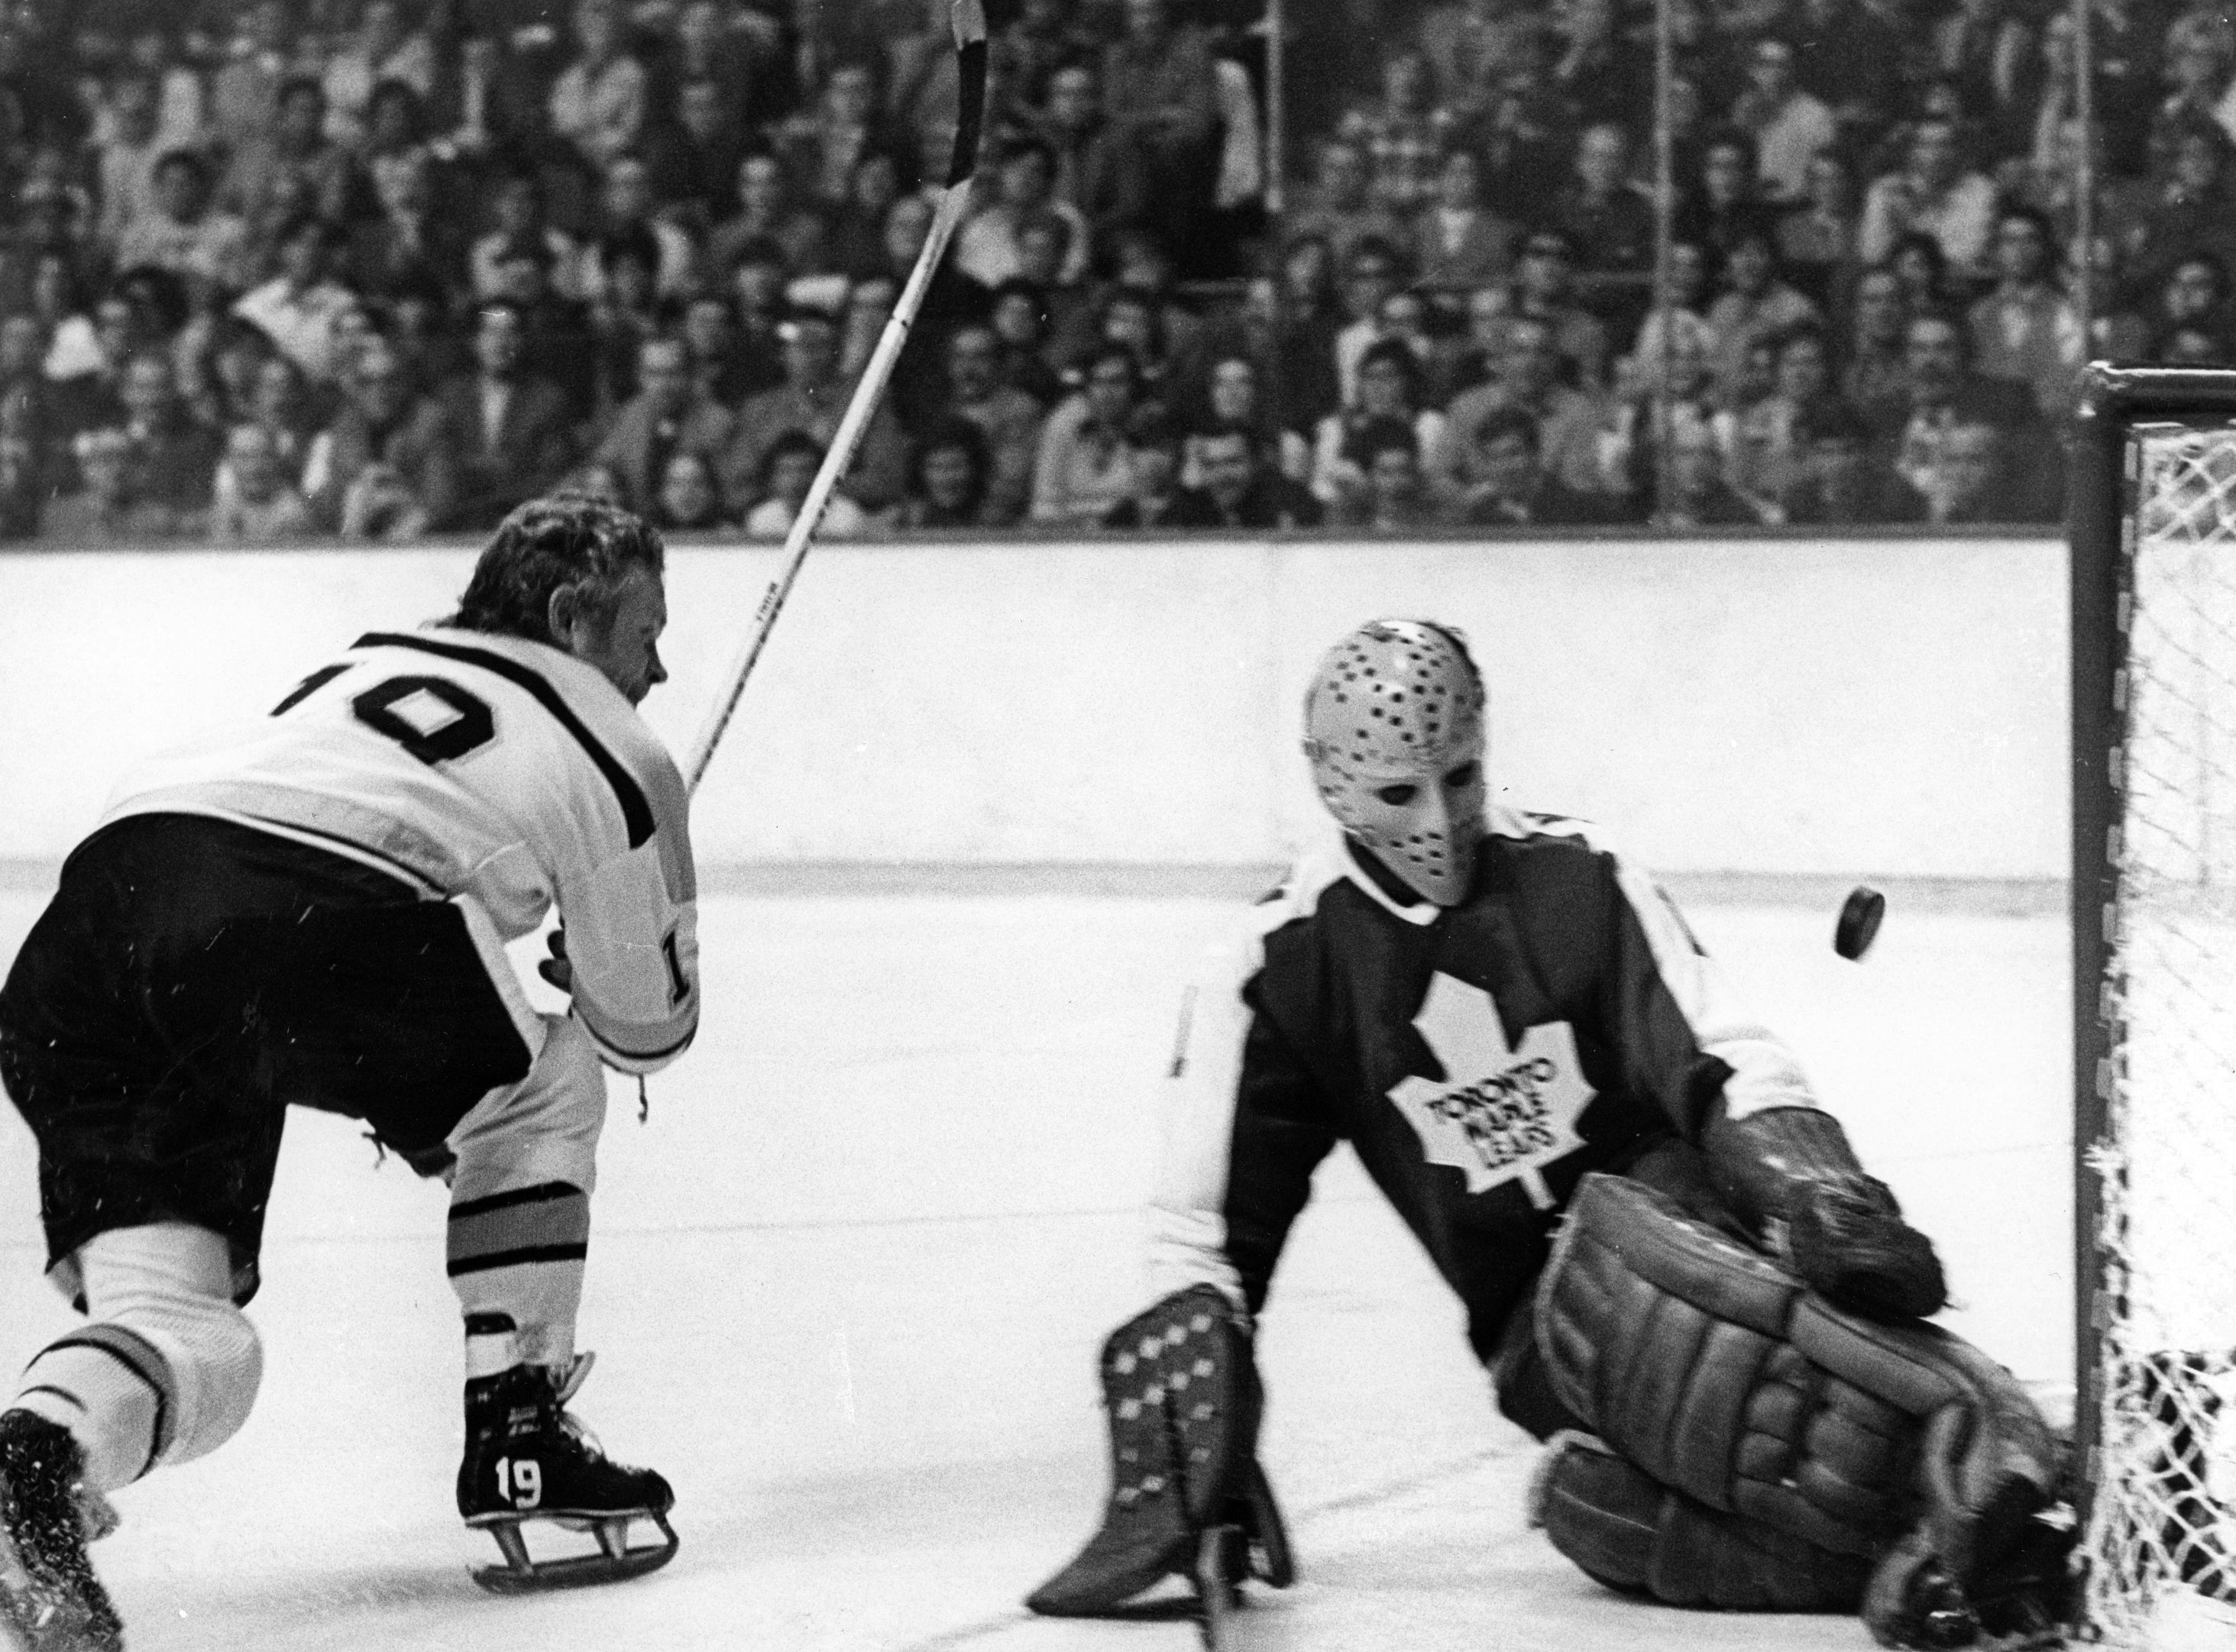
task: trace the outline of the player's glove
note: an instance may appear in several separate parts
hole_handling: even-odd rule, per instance
[[[1858,1171],[1803,1185],[1788,1217],[1787,1240],[1792,1268],[1804,1282],[1838,1308],[1870,1319],[1928,1318],[1947,1304],[1947,1291],[1942,1265],[1929,1238],[1903,1220],[1898,1203],[1884,1183]]]
[[[563,928],[557,928],[551,932],[549,940],[550,956],[537,963],[537,972],[543,980],[561,991],[571,993],[571,964],[567,954]]]

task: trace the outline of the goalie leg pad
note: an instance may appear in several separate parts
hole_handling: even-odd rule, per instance
[[[1789,1611],[1853,1610],[1861,1597],[1871,1570],[1861,1557],[1826,1551],[1746,1517],[1715,1511],[1660,1484],[1591,1436],[1567,1432],[1552,1441],[1531,1491],[1531,1517],[1558,1550],[1594,1578],[1611,1588],[1684,1607]]]
[[[1684,1216],[1651,1189],[1602,1175],[1581,1184],[1536,1301],[1537,1334],[1557,1392],[1618,1454],[1663,1485],[1718,1512],[1737,1514],[1825,1550],[1860,1557],[1884,1556],[1911,1529],[1937,1569],[1965,1588],[1977,1583],[2028,1538],[2033,1515],[2052,1498],[2060,1472],[2055,1441],[2031,1400],[2007,1371],[1958,1338],[1927,1323],[1884,1324],[1838,1311],[1761,1257]]]
[[[1262,1478],[1253,1472],[1261,1393],[1243,1316],[1217,1288],[1200,1284],[1167,1296],[1110,1334],[1102,1351],[1100,1373],[1110,1435],[1111,1489],[1102,1526],[1074,1560],[1027,1599],[1029,1609],[1051,1616],[1106,1614],[1169,1575],[1189,1569],[1201,1532],[1210,1525],[1250,1522]]]

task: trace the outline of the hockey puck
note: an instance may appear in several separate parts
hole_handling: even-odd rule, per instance
[[[1859,961],[1872,945],[1884,914],[1886,902],[1884,895],[1865,886],[1857,886],[1846,898],[1838,920],[1833,944],[1835,951],[1844,959]]]

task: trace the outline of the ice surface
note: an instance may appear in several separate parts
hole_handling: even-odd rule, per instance
[[[459,1332],[443,1271],[443,1192],[374,1154],[347,1122],[299,1112],[289,1126],[257,1303],[269,1367],[256,1414],[227,1447],[122,1492],[125,1528],[95,1551],[141,1652],[265,1649],[780,1649],[807,1652],[1177,1652],[1195,1643],[1186,1622],[1066,1623],[1031,1619],[1016,1603],[1092,1527],[1104,1486],[1092,1358],[1108,1328],[1141,1306],[1137,1243],[1156,1083],[1169,1053],[1180,972],[1233,909],[1215,901],[1069,898],[714,896],[702,914],[709,1010],[699,1046],[650,1086],[650,1123],[637,1124],[635,1085],[614,1085],[582,1333],[600,1362],[577,1406],[617,1457],[660,1467],[677,1485],[681,1557],[652,1580],[522,1602],[485,1596],[466,1577],[496,1550],[455,1520]],[[1496,1417],[1441,1286],[1347,1159],[1335,1160],[1298,1230],[1264,1325],[1267,1465],[1289,1512],[1305,1581],[1250,1614],[1251,1645],[1306,1649],[1866,1648],[1854,1620],[1685,1614],[1622,1601],[1590,1584],[1522,1524],[1520,1503],[1534,1448]],[[2063,921],[1904,911],[1898,900],[1867,962],[1833,956],[1831,909],[1692,905],[1687,915],[1762,1014],[1799,1048],[1823,1093],[1948,1259],[1958,1327],[2028,1377],[2064,1374],[2071,1344],[2067,939]],[[70,1318],[42,1282],[29,1139],[10,1111],[0,1121],[0,1360],[21,1361]],[[11,955],[44,893],[0,892],[0,960]]]

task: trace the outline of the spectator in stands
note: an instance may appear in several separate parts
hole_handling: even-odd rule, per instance
[[[2150,316],[2147,350],[2154,361],[2167,358],[2168,340],[2176,333],[2193,334],[2193,342],[2177,352],[2184,356],[2195,356],[2194,337],[2214,341],[2205,359],[2218,361],[2226,355],[2232,328],[2228,272],[2217,258],[2205,252],[2183,259],[2170,272]]]
[[[1605,384],[1609,348],[1607,326],[1583,307],[1576,298],[1575,248],[1565,233],[1555,228],[1540,227],[1526,237],[1514,280],[1505,292],[1508,324],[1524,318],[1543,323],[1550,331],[1557,350],[1567,364],[1564,371],[1582,387],[1596,387]]]
[[[786,173],[799,183],[801,196],[825,212],[843,206],[863,155],[894,144],[878,115],[878,73],[867,58],[846,58],[832,64],[814,107],[786,121],[777,140]],[[952,122],[942,122],[943,132],[952,130]]]
[[[1727,253],[1741,234],[1759,230],[1773,217],[1759,193],[1758,151],[1753,137],[1735,128],[1726,128],[1709,134],[1701,145],[1697,172],[1681,194],[1674,217],[1674,237],[1706,246],[1720,258]]]
[[[1367,482],[1351,521],[1371,533],[1385,534],[1414,532],[1441,526],[1444,519],[1423,476],[1418,442],[1414,430],[1404,419],[1371,420],[1356,435],[1355,449]]]
[[[76,468],[83,482],[80,492],[49,502],[42,514],[39,534],[41,542],[93,547],[170,536],[181,529],[180,513],[161,502],[135,496],[131,438],[121,429],[105,428],[81,433],[72,445]]]
[[[1858,238],[1858,254],[1868,263],[1890,258],[1900,237],[1918,231],[1932,238],[1951,267],[1969,272],[1979,267],[1989,246],[1996,195],[1995,184],[1984,174],[1964,167],[1955,121],[1937,115],[1916,121],[1910,132],[1901,167],[1875,179],[1867,190]]]
[[[1406,243],[1408,228],[1370,189],[1371,175],[1365,153],[1358,143],[1338,138],[1323,141],[1318,148],[1314,184],[1304,201],[1284,215],[1283,229],[1289,246],[1312,240],[1324,245],[1332,265],[1346,266],[1357,243],[1367,237],[1391,248]]]
[[[819,272],[829,266],[823,221],[817,213],[794,202],[785,163],[773,151],[750,150],[739,163],[736,174],[737,211],[717,224],[709,238],[707,252],[709,266],[729,271],[747,246],[764,241],[774,244],[783,253],[786,270],[793,275]]]
[[[680,447],[669,455],[660,475],[657,491],[646,508],[656,526],[669,533],[704,533],[725,527],[720,495],[712,462],[704,454]]]
[[[1070,285],[1080,280],[1087,270],[1088,225],[1078,211],[1053,193],[1055,160],[1051,148],[1037,137],[1014,140],[997,159],[992,200],[977,211],[957,234],[952,257],[957,269],[988,288],[1025,271],[1016,240],[1023,224],[1050,214],[1064,221],[1066,257],[1054,276],[1054,285]]]
[[[2008,0],[1962,0],[1934,26],[1931,66],[1934,74],[1954,83],[1964,108],[1992,134],[1998,147],[2016,147],[2023,141],[2028,102],[2039,56],[2033,30]]]
[[[2179,324],[2162,330],[2147,346],[2147,359],[2154,364],[2180,367],[2224,367],[2236,364],[2236,351],[2224,331],[2193,324]]]
[[[1257,434],[1247,425],[1217,422],[1197,434],[1194,445],[1199,488],[1216,512],[1216,527],[1257,531],[1317,527],[1325,520],[1324,508],[1310,492],[1267,462],[1268,456]]]
[[[494,298],[501,294],[500,266],[508,256],[523,247],[541,249],[553,290],[565,297],[579,297],[587,287],[581,243],[548,221],[545,191],[535,173],[523,171],[506,174],[497,184],[490,207],[495,227],[474,241],[469,257],[471,295],[477,298]]]
[[[334,226],[315,215],[304,214],[281,226],[277,241],[278,274],[249,292],[233,305],[232,313],[253,324],[314,382],[324,385],[339,376],[338,321],[342,312],[358,308],[358,297],[331,277],[331,263],[339,239]]]
[[[596,272],[592,285],[599,296],[589,305],[589,319],[597,351],[597,404],[602,415],[608,414],[635,394],[637,354],[644,341],[667,330],[672,306],[661,302],[656,288],[660,249],[658,240],[641,224],[602,238],[592,253]]]
[[[1259,358],[1244,351],[1230,351],[1214,354],[1205,382],[1201,425],[1207,430],[1237,426],[1251,431],[1255,449],[1266,457],[1274,473],[1292,479],[1310,475],[1311,446],[1299,432],[1284,423],[1266,397],[1266,373]],[[1200,456],[1192,441],[1184,469],[1184,478],[1192,486],[1201,487]]]
[[[1631,137],[1624,127],[1615,121],[1602,121],[1586,127],[1578,138],[1573,168],[1551,205],[1547,221],[1568,238],[1580,269],[1596,276],[1644,277],[1651,272],[1654,260],[1654,213],[1651,198],[1631,180]]]
[[[1043,425],[1036,464],[1030,519],[1039,524],[1082,527],[1098,522],[1131,488],[1130,464],[1123,443],[1124,429],[1139,399],[1139,370],[1134,353],[1121,345],[1102,345],[1083,362],[1081,388],[1052,411]]]
[[[1671,434],[1670,495],[1659,503],[1653,515],[1656,525],[1667,528],[1696,528],[1760,525],[1762,519],[1754,508],[1732,486],[1726,475],[1724,455],[1711,428],[1688,421],[1677,423]]]
[[[1767,521],[1783,519],[1783,502],[1799,483],[1806,459],[1803,429],[1818,405],[1832,397],[1830,344],[1820,324],[1813,319],[1799,322],[1764,342],[1772,353],[1772,380],[1770,392],[1742,407],[1734,423],[1728,462],[1728,479]]]
[[[1804,199],[1777,221],[1775,250],[1793,285],[1822,309],[1829,306],[1853,271],[1857,250],[1858,212],[1852,173],[1846,159],[1837,149],[1825,148],[1811,157],[1806,166]]]
[[[1437,173],[1434,200],[1423,207],[1416,219],[1413,265],[1419,285],[1433,291],[1459,293],[1476,287],[1502,284],[1510,277],[1520,226],[1483,205],[1481,159],[1470,148],[1456,146],[1446,152]]]
[[[1802,462],[1780,502],[1784,521],[1794,526],[1882,525],[1923,522],[1928,512],[1924,496],[1890,468],[1874,448],[1864,420],[1842,402],[1827,399],[1816,402],[1799,420],[1794,432]]]
[[[233,426],[227,436],[225,456],[218,473],[208,530],[210,541],[219,544],[259,542],[301,538],[312,529],[311,517],[302,496],[286,475],[269,431],[259,423],[245,423]]]
[[[1380,96],[1376,102],[1353,109],[1344,119],[1338,135],[1358,147],[1367,159],[1372,198],[1404,221],[1436,196],[1439,164],[1455,134],[1456,120],[1450,110],[1437,106],[1428,61],[1416,48],[1400,47],[1385,54],[1381,67]]]
[[[1987,424],[2014,440],[2036,433],[2037,423],[2034,397],[2026,386],[1980,376],[1972,368],[1970,331],[1961,317],[1946,311],[1930,311],[1910,317],[1904,332],[1908,398],[1899,410],[1864,409],[1877,422],[1881,445],[1890,452],[1894,470],[1930,500],[1948,486],[1942,480],[1943,452],[1953,430],[1962,426]]]
[[[368,132],[376,88],[385,82],[402,82],[424,101],[433,94],[437,66],[433,41],[426,32],[411,27],[402,0],[366,0],[354,38],[328,58],[322,81],[327,103],[326,135],[346,146],[362,142]]]
[[[1720,388],[1736,407],[1747,356],[1757,345],[1798,325],[1819,320],[1816,306],[1780,277],[1769,228],[1759,226],[1739,233],[1725,258],[1721,289],[1704,318],[1716,341],[1713,369]]]
[[[2171,159],[2174,145],[2184,129],[2200,121],[2211,121],[2226,136],[2236,140],[2236,34],[2226,15],[2192,10],[2174,19],[2166,36],[2163,74],[2167,93],[2152,116],[2149,146],[2154,161],[2161,170]]]
[[[747,134],[731,112],[746,107],[742,101],[727,102],[722,84],[712,77],[687,77],[676,91],[674,117],[650,124],[641,142],[655,199],[661,206],[676,208],[701,229],[713,222],[729,206],[737,171],[747,148]]]
[[[1543,25],[1541,13],[1522,0],[1448,0],[1424,15],[1417,31],[1422,49],[1444,102],[1463,116],[1479,116],[1486,112],[1509,66]]]
[[[720,110],[740,112],[773,105],[775,91],[774,76],[752,36],[741,27],[732,27],[733,8],[720,0],[687,0],[675,10],[672,69],[674,79],[686,95],[695,84],[708,87]],[[734,174],[734,161],[714,174],[710,180],[718,188],[727,189]]]
[[[1444,413],[1425,405],[1424,368],[1411,349],[1400,339],[1384,338],[1369,347],[1358,364],[1357,395],[1343,410],[1323,418],[1314,429],[1311,491],[1332,514],[1360,521],[1371,513],[1371,454],[1364,438],[1370,427],[1394,420],[1411,432],[1416,456],[1438,451],[1444,445],[1447,422]]]
[[[194,420],[177,391],[174,369],[167,352],[144,349],[127,362],[121,389],[128,441],[129,493],[132,502],[168,508],[181,527],[208,506],[221,442],[216,432]]]
[[[272,124],[233,150],[218,193],[221,209],[243,220],[252,239],[260,246],[272,246],[280,225],[307,211],[339,226],[363,213],[368,187],[350,152],[324,135],[327,97],[318,78],[299,75],[282,82],[276,93],[276,112]]]
[[[727,294],[715,292],[697,293],[682,306],[681,338],[688,351],[693,397],[729,408],[782,382],[782,368],[773,323],[763,346],[749,350],[738,322],[736,306]]]
[[[1863,271],[1850,298],[1845,365],[1841,369],[1838,386],[1844,400],[1870,419],[1883,420],[1882,410],[1908,404],[1908,374],[1904,335],[1910,308],[1901,279],[1891,267],[1880,266]]]
[[[1608,521],[1611,513],[1607,495],[1578,494],[1546,472],[1540,464],[1537,421],[1520,407],[1506,406],[1486,413],[1466,438],[1479,459],[1479,480],[1471,491],[1461,519],[1469,525],[1516,528],[1574,525]]]
[[[679,298],[698,285],[699,250],[690,233],[674,219],[659,212],[652,187],[650,169],[642,155],[629,150],[613,156],[604,167],[600,195],[599,227],[602,238],[641,230],[652,237],[659,250],[656,289],[662,298]],[[599,266],[594,260],[586,266],[583,297],[593,301],[601,296]]]
[[[222,289],[243,286],[248,270],[249,235],[247,224],[232,213],[211,208],[211,167],[201,154],[188,149],[168,150],[155,164],[153,186],[154,210],[135,219],[120,234],[114,253],[119,269],[148,266],[201,278]]]
[[[1031,397],[1002,382],[1000,344],[990,324],[967,322],[950,334],[946,348],[947,395],[941,418],[964,420],[979,429],[985,442],[983,515],[990,524],[1005,526],[1021,521],[1029,508],[1035,464],[1038,452],[1042,409]]]
[[[1089,257],[1118,229],[1139,221],[1146,207],[1144,172],[1129,161],[1126,148],[1104,105],[1100,62],[1084,55],[1058,66],[1048,78],[1045,102],[1036,125],[1055,157],[1055,196],[1072,208],[1087,226],[1086,249]]]
[[[546,382],[561,391],[566,416],[575,423],[587,421],[595,414],[598,370],[596,340],[587,306],[552,291],[549,264],[542,248],[526,244],[506,249],[497,263],[497,302],[510,305],[518,318],[523,335],[522,371],[527,380]]]
[[[350,233],[346,257],[349,285],[378,301],[429,284],[446,293],[462,292],[466,283],[467,237],[455,213],[444,212],[438,201],[434,163],[423,150],[374,173],[380,213],[358,223]]]
[[[1210,205],[1217,165],[1218,95],[1210,45],[1200,27],[1173,20],[1170,0],[1124,0],[1125,33],[1107,49],[1103,61],[1103,88],[1111,116],[1139,174],[1145,221],[1175,249],[1188,246]]]
[[[1608,414],[1600,397],[1562,382],[1562,359],[1550,327],[1534,317],[1509,317],[1502,328],[1496,370],[1489,382],[1451,399],[1443,440],[1424,444],[1423,453],[1430,483],[1455,509],[1463,513],[1475,504],[1486,475],[1486,457],[1476,446],[1476,435],[1491,413],[1511,410],[1527,414],[1537,425],[1537,464],[1571,494],[1605,493],[1614,488],[1600,454],[1599,432]]]
[[[487,300],[478,307],[473,337],[474,370],[443,387],[437,397],[457,468],[457,503],[438,526],[474,532],[493,528],[515,506],[549,491],[574,462],[573,418],[567,397],[556,384],[529,371],[529,323],[521,306],[508,298]]]
[[[388,340],[375,337],[358,348],[346,367],[342,405],[330,423],[312,440],[300,468],[301,486],[312,522],[320,531],[355,538],[406,539],[421,535],[450,520],[457,498],[457,438],[434,400],[414,392],[402,360]]]
[[[781,384],[783,374],[779,330],[786,315],[786,266],[782,251],[773,241],[762,240],[740,247],[729,271],[729,291],[735,328],[732,346],[720,357],[710,351],[694,357],[694,372],[704,375],[716,359],[725,363],[720,373],[708,384],[717,398],[733,403]]]
[[[2146,294],[2163,282],[2177,261],[2197,252],[2209,252],[2228,268],[2236,268],[2236,182],[2232,181],[2231,161],[2236,152],[2226,133],[2213,121],[2194,119],[2183,122],[2172,141],[2171,156],[2146,214],[2137,221],[2121,248],[2131,296]]]
[[[1983,375],[2029,385],[2044,417],[2060,418],[2070,403],[2084,349],[2081,319],[2054,275],[2049,221],[2040,213],[2024,206],[2007,206],[1998,214],[1994,246],[1997,285],[1976,303],[1969,314],[1975,365]]]
[[[1183,442],[1180,426],[1161,404],[1147,402],[1129,416],[1124,439],[1129,476],[1128,494],[1103,515],[1101,525],[1108,528],[1147,531],[1211,528],[1220,526],[1220,514],[1209,500],[1180,481]]]
[[[1062,399],[1066,390],[1048,355],[1049,311],[1044,289],[1020,277],[1003,285],[992,296],[988,317],[999,346],[997,377],[1002,384],[1030,397],[1044,412]]]
[[[875,149],[865,152],[856,164],[846,200],[829,217],[820,257],[833,271],[852,279],[862,279],[884,269],[883,240],[885,218],[902,193],[902,163],[890,150]]]
[[[164,148],[158,129],[158,84],[144,72],[125,71],[112,84],[107,134],[95,145],[95,179],[100,203],[94,229],[102,244],[117,245],[128,226],[155,211],[153,173]]]
[[[935,422],[915,443],[911,454],[905,494],[896,517],[896,525],[904,529],[928,528],[967,529],[995,526],[985,508],[991,463],[983,431],[967,419],[944,419]]]
[[[240,332],[261,345],[249,355],[253,363],[244,393],[236,391],[229,399],[228,410],[259,423],[267,431],[275,454],[291,481],[299,482],[319,428],[319,407],[311,394],[310,383],[295,363],[263,343],[253,328],[244,324]],[[345,364],[345,379],[351,369]]]
[[[772,488],[766,459],[775,442],[787,433],[805,433],[819,449],[832,440],[851,395],[853,383],[838,372],[838,320],[827,311],[800,306],[779,329],[785,382],[744,402],[739,408],[731,439],[717,466],[733,509],[749,510]],[[845,479],[849,494],[865,509],[881,509],[899,498],[906,455],[899,426],[890,405],[881,404],[867,423]]]
[[[1400,262],[1394,246],[1369,236],[1354,242],[1345,266],[1342,296],[1344,311],[1350,319],[1333,337],[1334,364],[1340,399],[1346,405],[1356,403],[1358,369],[1368,349],[1383,338],[1381,312],[1384,303],[1400,285]]]
[[[572,16],[575,56],[553,85],[549,100],[549,115],[553,133],[574,145],[593,166],[602,168],[638,143],[648,114],[648,82],[644,67],[626,49],[625,20],[617,0],[578,0]]]
[[[280,88],[290,72],[293,39],[293,8],[284,0],[253,0],[240,10],[240,30],[228,60],[210,76],[207,118],[211,136],[220,148],[234,152],[268,134],[277,117]]]
[[[621,479],[624,501],[632,509],[648,510],[665,476],[668,459],[677,452],[693,452],[711,463],[726,449],[733,433],[733,414],[694,384],[689,351],[681,338],[657,334],[641,344],[636,372],[637,395],[622,407],[591,457],[612,467]]]
[[[1747,86],[1732,106],[1732,123],[1752,136],[1757,149],[1757,174],[1764,199],[1778,204],[1798,203],[1809,194],[1809,165],[1818,154],[1833,148],[1838,133],[1832,108],[1797,84],[1793,44],[1773,34],[1756,38],[1748,56]]]
[[[2009,461],[2006,429],[1980,419],[1958,422],[1946,429],[1922,489],[1928,504],[1927,521],[1936,525],[1956,524],[2016,523],[2041,519]]]
[[[777,437],[762,455],[755,502],[744,515],[743,530],[748,538],[780,540],[788,534],[801,508],[825,456],[825,447],[812,436],[799,429],[787,429]],[[834,539],[860,534],[868,521],[865,513],[853,499],[835,489],[830,494],[817,532]]]

